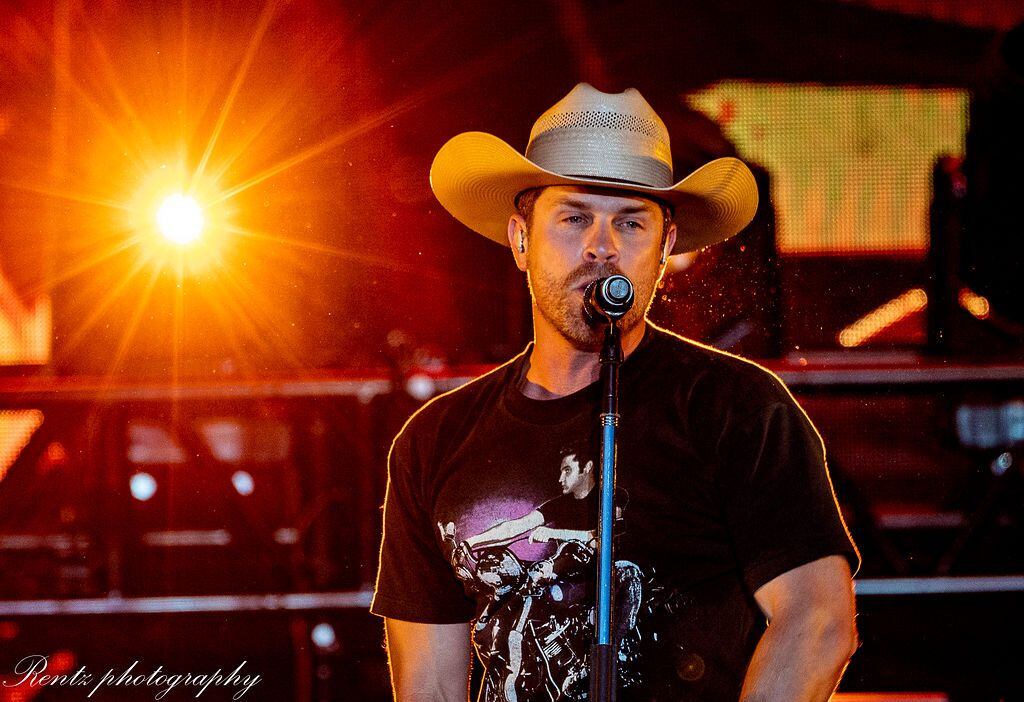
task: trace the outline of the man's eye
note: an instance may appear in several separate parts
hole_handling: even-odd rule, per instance
[[[563,219],[564,221],[571,224],[578,224],[583,223],[584,219],[582,215],[569,215]]]
[[[624,226],[630,229],[643,229],[643,223],[635,220],[628,220],[624,222]]]

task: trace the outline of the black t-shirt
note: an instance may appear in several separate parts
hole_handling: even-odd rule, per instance
[[[859,558],[839,513],[825,465],[822,443],[808,419],[776,376],[757,365],[648,326],[643,340],[621,367],[616,498],[614,615],[619,646],[620,700],[735,700],[765,620],[752,596],[759,587],[782,573],[827,555],[844,554],[855,570]],[[600,448],[598,383],[556,400],[530,400],[517,388],[530,354],[530,347],[507,364],[423,406],[402,429],[391,449],[380,566],[372,613],[412,622],[449,623],[473,621],[474,644],[486,671],[480,699],[490,702],[587,699],[587,657],[592,639],[597,477]]]
[[[580,530],[588,530],[594,527],[594,513],[596,515],[598,490],[593,489],[586,497],[578,498],[571,494],[562,494],[540,505],[537,509],[544,518],[544,524],[553,528]]]

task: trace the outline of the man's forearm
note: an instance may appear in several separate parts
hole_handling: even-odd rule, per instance
[[[466,539],[465,543],[472,549],[506,545],[516,540],[522,533],[517,524],[513,523],[504,523],[475,536]]]
[[[466,543],[472,548],[476,548],[508,544],[527,532],[543,524],[544,519],[540,512],[534,511],[524,516],[516,519],[502,522],[481,533],[466,539]]]
[[[856,646],[856,633],[848,624],[809,612],[792,621],[779,621],[770,625],[756,648],[746,675],[741,696],[741,702],[825,702],[834,691]]]

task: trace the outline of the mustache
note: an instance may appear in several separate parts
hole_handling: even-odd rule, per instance
[[[565,287],[573,288],[580,284],[613,275],[624,275],[621,269],[615,263],[609,263],[605,264],[583,264],[574,269],[566,278]]]

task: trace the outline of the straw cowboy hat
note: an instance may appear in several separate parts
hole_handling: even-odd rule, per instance
[[[496,136],[480,132],[461,133],[447,142],[436,155],[430,171],[431,186],[439,202],[458,220],[471,229],[501,244],[508,245],[507,226],[518,194],[532,188],[557,185],[587,185],[617,188],[644,195],[670,206],[679,232],[672,253],[692,251],[723,241],[743,229],[753,219],[758,203],[757,187],[749,168],[736,158],[722,158],[711,161],[674,184],[669,138],[666,126],[639,92],[632,88],[618,94],[604,93],[583,82],[536,120],[524,156]]]

